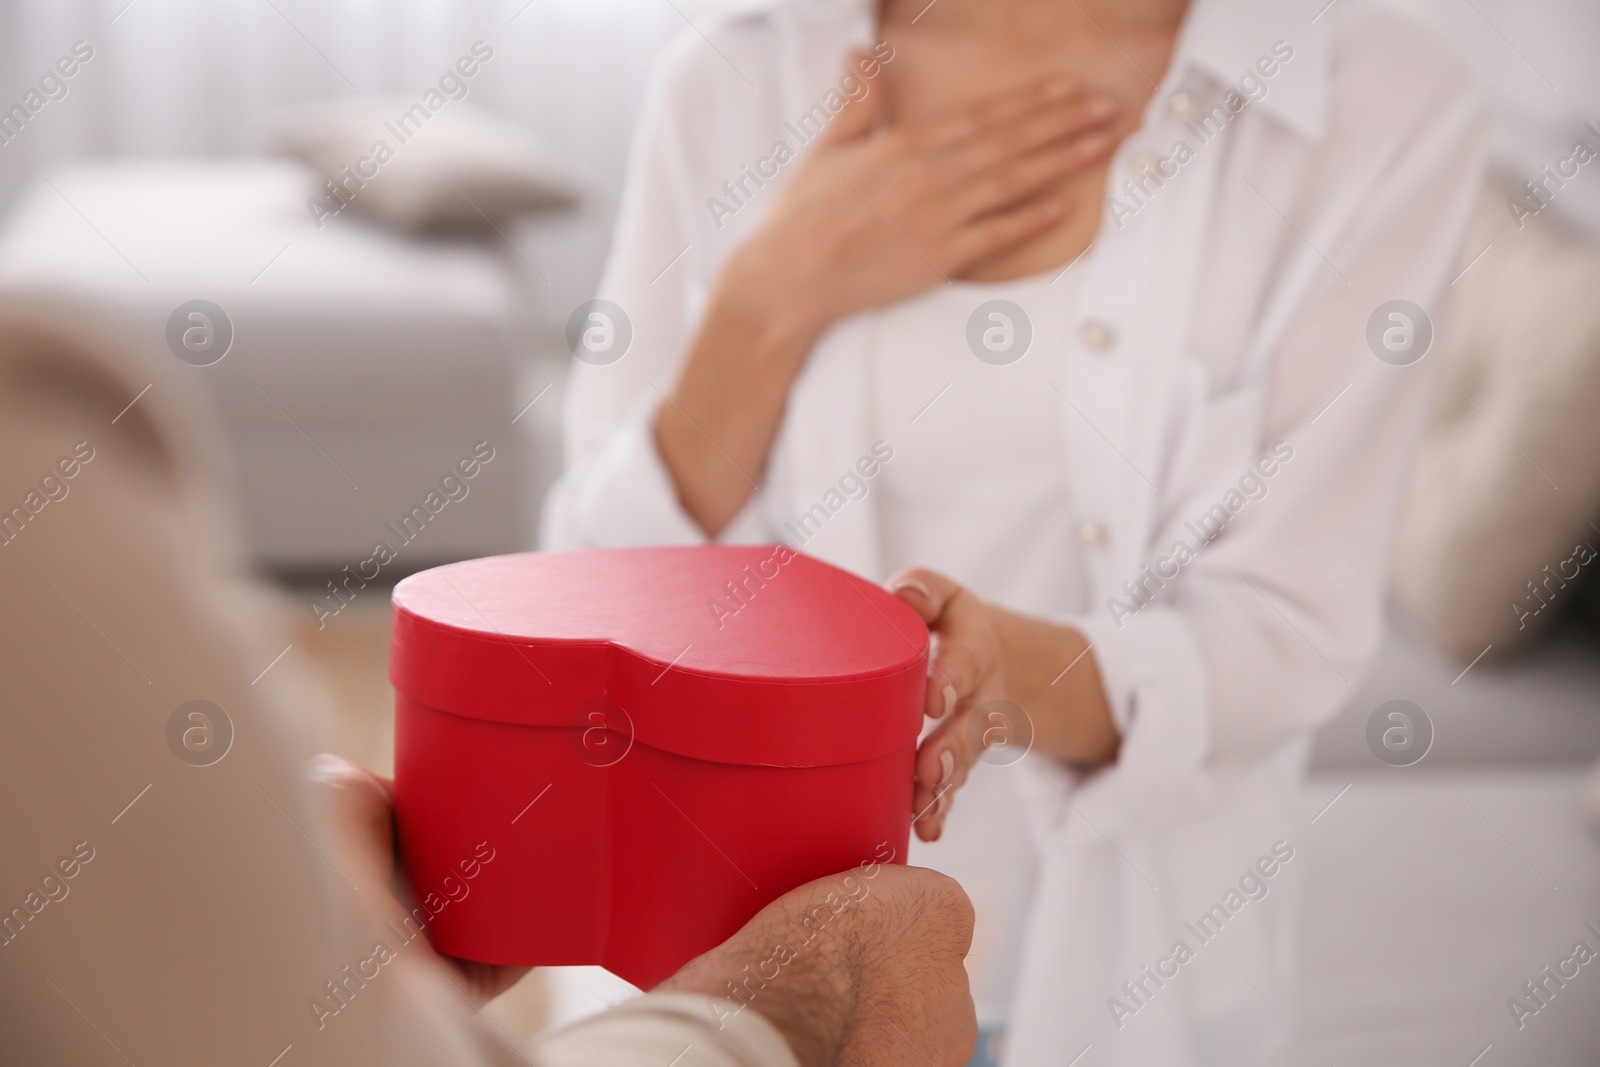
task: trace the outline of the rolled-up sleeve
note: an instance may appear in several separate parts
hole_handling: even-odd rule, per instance
[[[656,446],[652,432],[659,399],[653,394],[641,397],[587,460],[570,466],[553,493],[548,506],[544,543],[550,549],[641,544],[698,544],[707,538],[682,508],[673,483]],[[581,405],[573,403],[568,412],[576,412]]]

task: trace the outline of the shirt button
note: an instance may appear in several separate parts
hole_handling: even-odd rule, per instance
[[[1092,521],[1084,521],[1077,526],[1077,536],[1081,543],[1087,546],[1096,547],[1105,544],[1108,538],[1108,532],[1104,526]]]
[[[1092,351],[1102,352],[1110,348],[1114,340],[1114,334],[1111,328],[1101,320],[1089,319],[1083,322],[1080,328],[1080,336],[1084,344]]]
[[[1182,118],[1190,112],[1193,102],[1189,94],[1181,90],[1172,94],[1167,101],[1168,112],[1176,117]]]
[[[1128,161],[1129,171],[1136,177],[1141,176],[1147,172],[1154,172],[1159,173],[1157,169],[1160,159],[1155,153],[1147,150],[1141,150],[1130,154]]]

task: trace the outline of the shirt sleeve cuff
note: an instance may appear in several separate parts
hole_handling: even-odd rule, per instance
[[[684,545],[705,543],[706,536],[680,505],[672,480],[654,442],[655,397],[646,395],[633,409],[623,424],[590,463],[579,469],[569,469],[550,497],[544,540],[546,548],[561,549],[624,546],[644,544]]]
[[[1050,839],[1064,835],[1074,843],[1137,832],[1184,802],[1199,785],[1210,742],[1210,674],[1190,622],[1178,612],[1151,606],[1120,626],[1110,620],[1086,615],[1062,620],[1084,634],[1095,660],[1113,717],[1122,739],[1116,763],[1085,776],[1072,771],[1055,759],[1039,756],[1022,763],[1036,832]]]
[[[756,1011],[740,1011],[741,1005],[721,998],[681,993],[651,993],[541,1039],[536,1050],[542,1067],[660,1067],[671,1062],[676,1067],[799,1067],[798,1060],[779,1031]]]
[[[644,396],[593,462],[579,471],[568,470],[549,497],[542,544],[549,549],[651,545],[703,545],[709,539],[680,504],[674,485],[656,446],[653,429],[658,406],[653,396]],[[762,518],[761,493],[757,489],[716,539],[730,544],[767,543],[773,539]]]

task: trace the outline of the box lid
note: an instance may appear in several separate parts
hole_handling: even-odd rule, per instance
[[[467,561],[423,571],[400,582],[394,592],[391,679],[398,693],[411,701],[463,717],[525,725],[607,729],[658,749],[720,762],[793,767],[837,765],[877,758],[914,743],[921,727],[928,631],[913,611],[881,587],[782,546],[709,545],[528,553]]]

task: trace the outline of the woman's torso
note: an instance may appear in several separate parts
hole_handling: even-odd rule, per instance
[[[888,573],[912,565],[930,567],[955,578],[980,596],[1030,614],[1059,616],[1085,610],[1087,585],[1065,455],[1064,399],[1059,389],[1081,276],[1070,268],[999,283],[951,283],[865,315],[874,434],[894,447],[894,458],[878,476],[879,551]],[[981,765],[964,789],[944,844],[917,849],[914,861],[936,867],[963,882],[981,917],[969,962],[981,1015],[985,1024],[1003,1021],[1022,948],[1035,858],[1010,768]]]
[[[1071,499],[1062,422],[1066,405],[1060,386],[1079,279],[1071,269],[999,283],[952,283],[864,315],[870,336],[872,406],[877,434],[895,448],[895,459],[880,474],[879,516],[884,566],[890,571],[917,564],[947,573],[984,596],[1023,612],[1059,615],[1083,610],[1087,594],[1078,547],[1079,520]]]
[[[1069,266],[1090,244],[1100,223],[1108,169],[1103,160],[1061,183],[1071,205],[1063,225],[968,272],[967,278],[867,313],[876,434],[895,446],[895,458],[880,475],[880,554],[886,573],[917,564],[947,573],[983,597],[1025,613],[1059,617],[1085,610],[1088,596],[1082,548],[1095,528],[1073,505],[1066,453],[1064,371],[1082,275]],[[1120,101],[1112,133],[1119,139],[1132,131],[1170,56],[1176,25],[1105,36],[1071,5],[1024,5],[1027,20],[1002,23],[960,0],[941,0],[940,17],[919,17],[926,3],[888,1],[881,14],[879,33],[896,51],[882,72],[893,124],[919,122],[1037,77],[1073,70],[1086,87],[1108,91]],[[970,780],[943,847],[918,848],[918,859],[960,879],[982,915],[970,963],[984,1022],[1003,1022],[1022,948],[1036,860],[1011,773],[985,765]]]

